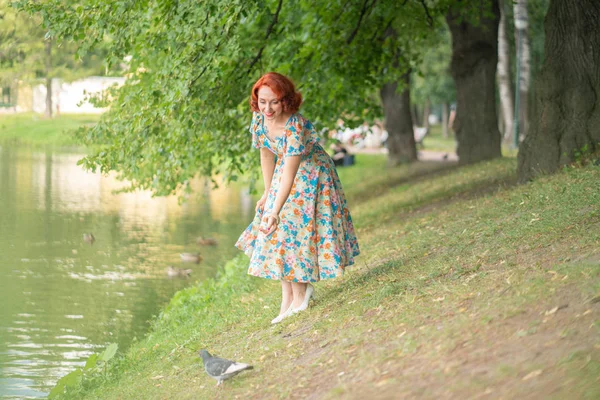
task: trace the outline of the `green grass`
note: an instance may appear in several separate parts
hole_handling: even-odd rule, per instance
[[[241,255],[226,265],[217,279],[179,292],[155,322],[147,338],[133,345],[110,369],[108,375],[83,382],[81,397],[95,399],[179,398],[354,398],[473,398],[486,393],[497,398],[519,397],[594,398],[600,391],[597,372],[600,364],[598,328],[599,310],[590,300],[600,293],[600,167],[590,166],[565,168],[561,173],[523,186],[515,186],[516,159],[502,159],[467,167],[441,170],[439,164],[422,164],[386,169],[382,157],[359,155],[358,166],[339,170],[359,234],[362,255],[342,279],[317,284],[317,299],[308,311],[272,327],[268,322],[278,312],[280,291],[277,283],[246,276],[247,259]],[[225,383],[219,390],[201,369],[197,353],[203,347],[219,355],[255,364],[255,369]]]
[[[454,153],[456,150],[456,143],[454,133],[452,130],[449,130],[449,138],[444,138],[442,134],[442,129],[441,125],[432,125],[428,134],[423,141],[423,150],[446,152]]]
[[[72,133],[74,130],[83,125],[95,124],[99,119],[99,115],[64,114],[50,119],[44,117],[38,114],[28,113],[22,114],[0,115],[0,143],[7,144],[13,143],[31,146],[76,146],[78,143]]]
[[[428,151],[437,151],[441,152],[454,153],[456,152],[457,144],[455,134],[451,129],[449,132],[449,137],[443,138],[441,125],[434,125],[430,127],[430,131],[423,141],[423,150]],[[516,157],[518,152],[512,145],[513,144],[502,143],[502,154],[507,157]]]

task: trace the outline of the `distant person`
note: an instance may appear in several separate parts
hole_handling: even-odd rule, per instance
[[[262,174],[266,191],[256,205],[256,214],[252,222],[237,241],[236,246],[250,257],[249,275],[282,281],[282,300],[279,315],[271,321],[277,323],[296,312],[305,310],[314,290],[312,283],[341,276],[346,267],[354,263],[354,257],[360,253],[354,228],[343,190],[332,159],[320,145],[313,124],[298,112],[303,98],[288,77],[272,72],[261,77],[252,88],[250,102],[253,116],[250,128],[253,147],[260,149]]]
[[[448,124],[448,128],[452,129],[455,133],[454,124],[454,123],[456,115],[456,107],[455,105],[451,105],[450,116],[449,114]]]
[[[334,153],[331,157],[333,161],[335,166],[346,166],[354,164],[354,157],[351,156],[345,146],[338,141],[337,141],[332,145],[332,149]],[[349,160],[352,159],[352,161]]]

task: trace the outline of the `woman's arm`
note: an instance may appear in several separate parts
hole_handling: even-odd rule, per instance
[[[295,155],[293,156],[287,156],[284,163],[281,180],[273,208],[270,214],[263,216],[263,221],[267,224],[263,231],[266,235],[268,235],[275,231],[279,222],[279,214],[291,191],[292,186],[301,161],[302,155]]]
[[[282,175],[278,191],[271,214],[278,215],[287,199],[289,195],[301,161],[302,155],[295,155],[293,156],[287,156],[284,163]]]
[[[263,197],[267,195],[270,189],[272,178],[274,173],[275,163],[275,155],[271,151],[264,147],[261,147],[260,152],[260,158],[264,184],[265,189]]]

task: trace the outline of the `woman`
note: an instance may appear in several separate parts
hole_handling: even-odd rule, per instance
[[[264,194],[257,203],[255,219],[238,239],[236,246],[251,258],[248,274],[281,281],[282,289],[282,301],[279,315],[271,323],[276,323],[293,314],[306,309],[314,290],[312,283],[342,275],[345,267],[353,264],[359,250],[351,218],[342,188],[332,160],[319,144],[313,125],[297,112],[303,99],[288,78],[280,74],[272,72],[264,75],[253,86],[250,100],[253,116],[250,128],[253,147],[260,149],[261,166],[265,189]]]

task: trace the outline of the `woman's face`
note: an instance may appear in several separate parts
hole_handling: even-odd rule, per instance
[[[260,112],[264,115],[266,119],[272,120],[276,120],[283,112],[283,107],[281,102],[279,99],[271,89],[270,87],[266,86],[261,86],[257,92],[258,100],[258,105]]]

